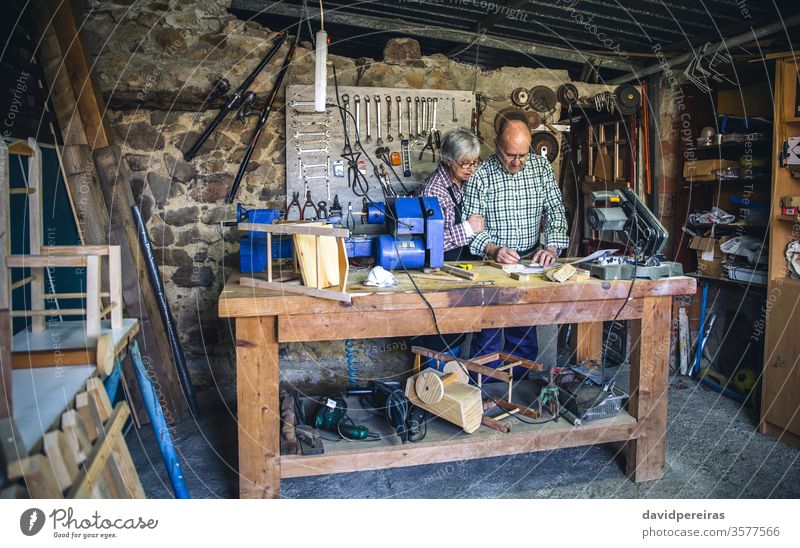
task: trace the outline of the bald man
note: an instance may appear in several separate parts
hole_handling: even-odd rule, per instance
[[[475,235],[470,244],[470,250],[473,254],[486,257],[504,264],[520,263],[520,257],[532,254],[532,263],[544,266],[552,264],[568,244],[567,223],[561,197],[552,168],[546,158],[530,153],[531,135],[528,125],[521,120],[510,120],[502,124],[496,139],[496,154],[484,161],[464,187],[464,218],[474,214],[482,215],[484,219],[484,231]],[[535,359],[538,353],[535,327],[515,327],[503,329],[487,329],[473,335],[470,353],[471,357],[502,351],[527,359]]]

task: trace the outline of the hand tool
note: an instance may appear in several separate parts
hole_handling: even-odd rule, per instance
[[[338,194],[335,194],[333,200],[328,217],[328,221],[333,224],[341,225],[343,218],[343,211],[339,201]]]
[[[236,116],[239,121],[246,124],[248,117],[257,112],[253,107],[258,98],[255,92],[248,91],[242,100]]]
[[[230,111],[238,107],[244,96],[245,93],[259,74],[283,44],[286,38],[286,33],[282,32],[277,35],[273,44],[270,50],[232,95],[192,146],[183,156],[186,161],[191,161],[199,151],[202,146]],[[215,85],[212,95],[217,96],[226,94],[230,88],[230,83],[225,78],[219,78]]]
[[[301,154],[318,153],[323,152],[329,154],[331,148],[327,146],[320,148],[308,149],[304,149],[298,146],[296,149],[297,154]]]
[[[415,131],[414,135],[415,139],[419,138],[421,134],[421,126],[420,121],[421,123],[420,116],[421,118],[420,109],[420,100],[419,96],[414,98],[415,106]]]
[[[313,455],[324,454],[324,445],[318,430],[308,425],[303,425],[299,424],[295,426],[295,434],[300,444],[301,451],[303,455]]]
[[[314,212],[314,219],[318,218],[319,212],[311,197],[311,191],[307,191],[306,196],[306,200],[301,210],[301,215],[300,219],[305,221],[306,217],[305,214],[306,208],[311,207]]]
[[[294,139],[296,140],[301,137],[314,136],[319,136],[323,137],[330,138],[331,134],[331,130],[325,130],[327,131],[310,132],[296,131],[294,134]]]
[[[433,111],[431,127],[432,131],[434,131],[438,132],[437,127],[437,120],[438,102],[438,98],[434,98],[433,101]]]
[[[368,94],[364,99],[365,103],[366,115],[366,137],[364,141],[367,144],[371,143],[372,139],[371,134],[371,109],[370,105],[372,100]]]
[[[317,211],[318,219],[323,220],[327,220],[329,216],[327,206],[327,201],[320,201],[317,205]]]
[[[295,53],[298,41],[296,37],[291,46],[276,78],[271,91],[270,95],[266,101],[259,115],[259,119],[254,132],[248,144],[227,198],[227,203],[231,204],[235,200],[238,189],[245,174],[248,165],[260,137],[265,127],[274,102],[279,90],[282,86],[286,73]]]
[[[355,121],[356,125],[355,130],[355,142],[357,149],[360,145],[360,134],[361,130],[360,121],[360,98],[359,94],[354,96],[355,106]]]
[[[427,141],[420,151],[418,160],[422,162],[424,154],[426,150],[430,149],[432,158],[432,162],[436,163],[436,150],[433,145],[433,135],[429,133]]]
[[[376,137],[377,135],[376,143],[378,147],[383,146],[382,129],[382,111],[381,100],[380,95],[375,95],[374,97],[376,108]]]
[[[284,217],[285,220],[289,220],[290,210],[291,212],[292,207],[296,207],[298,212],[299,218],[301,220],[303,220],[303,211],[299,201],[300,192],[293,192],[291,201],[288,205]]]
[[[413,137],[412,121],[411,106],[412,98],[409,96],[406,97],[407,109],[407,123],[408,139],[414,138]]]
[[[452,120],[454,123],[459,121],[458,120],[456,115],[455,100],[454,96],[451,100]]]
[[[398,139],[403,139],[402,126],[402,117],[401,100],[401,96],[396,96],[397,110]]]
[[[428,109],[428,104],[427,99],[423,97],[420,99],[421,105],[421,126],[422,128],[421,135],[425,136],[429,132],[427,131]]]
[[[303,122],[301,123],[298,119],[293,120],[291,126],[295,129],[302,126],[303,127],[315,126],[319,126],[328,127],[328,122],[329,118],[326,119]]]
[[[411,176],[411,168],[410,157],[409,142],[406,138],[401,141],[401,151],[403,167],[403,174],[406,178]]]
[[[348,211],[345,223],[346,228],[352,231],[355,229],[356,224],[355,217],[352,211],[352,202],[348,202]]]
[[[388,143],[393,141],[392,130],[392,101],[391,96],[387,95],[386,97],[387,113],[387,127],[386,129],[387,139]]]
[[[349,115],[349,105],[350,99],[349,94],[344,93],[341,98],[343,104],[344,114],[344,133],[348,135]]]
[[[366,426],[356,425],[351,419],[347,417],[347,403],[344,398],[330,398],[324,395],[320,402],[320,407],[314,420],[314,428],[322,428],[338,434],[345,439],[356,440],[363,440],[369,438],[379,438],[378,434],[374,434],[369,431]]]

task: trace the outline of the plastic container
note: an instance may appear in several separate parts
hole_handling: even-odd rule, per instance
[[[767,285],[767,272],[762,270],[758,270],[746,267],[726,265],[725,267],[727,274],[730,279],[740,281],[752,283],[758,285]]]

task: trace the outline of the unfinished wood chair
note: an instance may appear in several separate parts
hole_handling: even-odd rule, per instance
[[[27,144],[17,142],[10,146],[0,142],[0,227],[0,262],[0,310],[9,309],[11,317],[31,317],[31,332],[36,333],[45,330],[45,317],[56,314],[63,316],[78,315],[85,316],[86,337],[95,340],[101,333],[101,318],[110,317],[112,330],[122,328],[123,310],[121,279],[121,255],[119,246],[43,246],[42,223],[42,166],[41,151],[34,139],[29,139]],[[10,255],[10,243],[7,236],[10,232],[10,196],[16,194],[26,194],[29,225],[28,242],[28,255]],[[53,268],[85,268],[85,291],[73,293],[46,293],[44,289],[44,270]],[[26,188],[11,189],[9,182],[9,154],[28,155],[28,175]],[[80,309],[48,310],[45,306],[45,300],[84,298],[86,307]],[[26,285],[30,285],[30,307],[25,310],[12,310],[12,292]],[[12,282],[9,270],[13,268],[29,269],[30,275]],[[102,279],[104,257],[107,264],[107,279]],[[102,285],[107,285],[108,291],[102,291]]]

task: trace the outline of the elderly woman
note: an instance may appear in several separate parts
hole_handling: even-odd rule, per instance
[[[462,195],[462,186],[475,171],[479,164],[480,142],[476,135],[466,129],[457,129],[448,132],[444,135],[440,152],[442,161],[436,171],[424,182],[418,193],[421,197],[437,197],[444,216],[444,242],[445,260],[453,261],[471,258],[468,244],[474,235],[483,231],[484,227],[483,216],[475,214],[465,219],[462,213],[463,200]]]

